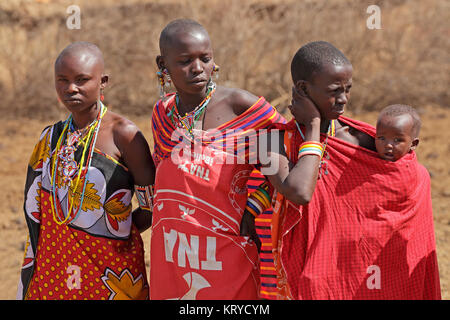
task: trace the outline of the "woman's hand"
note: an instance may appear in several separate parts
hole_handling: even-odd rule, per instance
[[[318,109],[310,98],[304,92],[300,92],[294,85],[292,88],[292,98],[291,105],[288,107],[297,122],[306,126],[318,121],[319,123],[321,117]]]
[[[258,251],[259,252],[260,252],[261,246],[261,241],[258,236],[256,232],[255,222],[255,218],[251,213],[246,210],[245,210],[243,215],[242,218],[240,228],[240,235],[243,236],[247,236],[252,240],[254,241],[257,247]]]

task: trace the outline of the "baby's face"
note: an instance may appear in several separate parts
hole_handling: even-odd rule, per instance
[[[393,116],[383,115],[378,120],[376,128],[376,132],[375,143],[377,151],[383,160],[396,161],[405,155],[405,154],[414,149],[419,139],[413,137],[413,118],[408,114],[401,114],[403,115]]]

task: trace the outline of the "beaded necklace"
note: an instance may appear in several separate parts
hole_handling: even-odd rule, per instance
[[[207,88],[206,97],[202,101],[193,111],[186,113],[183,117],[179,114],[178,110],[179,102],[179,96],[177,92],[175,99],[175,103],[174,105],[168,114],[173,124],[177,126],[185,129],[192,138],[194,138],[193,130],[196,122],[203,115],[206,110],[206,108],[210,101],[212,96],[216,89],[216,84],[212,81],[210,81]],[[178,121],[178,125],[173,118],[174,114]]]
[[[87,183],[89,175],[89,168],[91,164],[94,148],[97,138],[102,118],[108,109],[100,102],[101,108],[96,119],[85,129],[76,131],[71,134],[69,128],[73,128],[72,119],[71,114],[66,121],[62,132],[58,140],[52,159],[51,190],[50,201],[54,220],[58,225],[67,224],[76,219],[78,216],[83,203]],[[67,217],[64,218],[64,212],[59,212],[56,201],[58,201],[56,192],[57,188],[56,179],[56,170],[58,170],[64,182],[69,182],[69,189],[74,173],[78,170],[77,179],[73,188],[75,194],[82,176],[84,174],[84,183],[81,195],[80,203],[76,212],[72,213],[75,197],[72,197],[67,213]],[[79,166],[74,159],[74,152],[80,143],[84,143],[82,155]],[[85,131],[89,131],[87,135],[80,139]],[[66,144],[62,146],[62,142],[65,138],[67,140]],[[88,156],[85,162],[86,152],[89,146]],[[83,169],[83,163],[88,164]],[[61,167],[58,166],[61,160]]]
[[[327,176],[329,172],[328,169],[328,165],[326,161],[330,159],[328,152],[326,150],[328,139],[329,135],[330,136],[334,137],[336,133],[336,129],[335,120],[331,120],[328,128],[325,140],[323,144],[323,148],[322,155],[320,159],[319,170],[319,179],[321,176],[321,168],[325,166],[326,166],[324,172]],[[305,141],[306,141],[305,137],[297,121],[295,121],[298,130],[304,142]],[[326,160],[323,159],[325,158]]]
[[[77,164],[74,158],[74,153],[77,149],[79,145],[83,143],[86,144],[86,140],[91,136],[89,134],[85,135],[86,132],[90,132],[91,128],[98,122],[98,115],[88,126],[83,129],[75,130],[73,123],[72,118],[70,118],[67,131],[67,135],[66,144],[62,145],[58,152],[58,156],[62,166],[58,166],[57,170],[62,179],[65,184],[72,180],[73,176],[77,170]]]

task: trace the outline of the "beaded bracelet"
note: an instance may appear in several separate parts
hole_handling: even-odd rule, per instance
[[[271,200],[273,192],[273,187],[269,184],[267,182],[263,182],[258,188],[257,190],[250,194],[247,200],[247,204],[245,210],[252,214],[255,218],[266,210],[271,207]]]
[[[258,202],[251,198],[248,198],[246,209],[255,216],[255,217],[261,213],[263,209],[262,208]]]
[[[306,141],[300,145],[298,153],[298,158],[301,158],[302,156],[309,155],[316,155],[322,158],[323,152],[323,147],[321,143],[313,141]]]

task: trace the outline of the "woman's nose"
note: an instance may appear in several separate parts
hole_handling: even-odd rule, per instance
[[[348,100],[347,95],[345,92],[342,92],[337,98],[337,102],[341,104],[347,104]]]
[[[78,87],[74,84],[76,83],[69,83],[69,84],[66,91],[70,93],[74,92],[78,92]]]
[[[191,69],[193,73],[198,74],[202,73],[203,71],[203,67],[201,62],[197,59],[192,62],[192,66]]]

